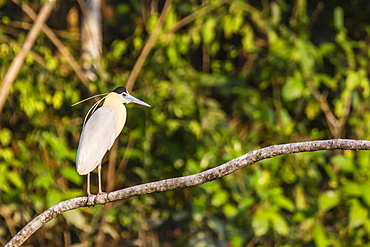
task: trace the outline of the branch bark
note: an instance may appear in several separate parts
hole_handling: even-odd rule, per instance
[[[43,25],[49,16],[52,10],[52,8],[56,0],[50,0],[45,3],[41,9],[33,26],[27,36],[24,44],[22,48],[13,60],[3,79],[3,81],[0,87],[0,117],[2,112],[6,99],[9,93],[11,87],[27,55],[31,49]]]
[[[100,71],[100,62],[102,51],[102,39],[101,6],[100,0],[80,0],[78,1],[82,11],[81,26],[81,44],[82,52],[81,57],[83,70],[86,77],[87,78],[92,81],[97,81],[97,75],[92,71]]]
[[[100,195],[96,195],[89,197],[80,197],[67,200],[59,203],[46,210],[30,222],[22,229],[5,245],[6,247],[15,246],[19,246],[23,243],[35,232],[50,220],[62,213],[71,210],[82,207],[91,206],[130,198],[136,196],[181,188],[189,187],[205,183],[216,179],[234,172],[237,170],[261,160],[285,154],[289,154],[322,150],[331,150],[335,149],[352,150],[370,150],[370,141],[360,140],[338,139],[333,139],[329,140],[313,141],[275,145],[252,151],[243,155],[224,164],[197,174],[181,177],[168,179],[134,186],[116,191],[111,192]]]

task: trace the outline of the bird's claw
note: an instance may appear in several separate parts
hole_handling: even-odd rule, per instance
[[[99,191],[97,195],[99,196],[100,195],[107,194],[107,192]]]

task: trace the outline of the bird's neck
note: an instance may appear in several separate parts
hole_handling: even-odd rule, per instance
[[[122,130],[124,125],[125,125],[127,113],[126,108],[123,103],[122,98],[122,96],[115,93],[113,94],[108,94],[104,102],[103,106],[106,106],[114,110],[115,110],[116,120],[115,124],[116,130],[116,136],[118,136]]]

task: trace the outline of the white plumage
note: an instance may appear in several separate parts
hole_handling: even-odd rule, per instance
[[[107,106],[102,106],[89,118],[86,124],[83,129],[81,136],[77,153],[76,161],[76,165],[77,171],[80,175],[86,175],[94,170],[99,164],[102,160],[105,154],[112,146],[115,140],[118,135],[116,132],[116,115],[115,110],[110,108]]]
[[[87,175],[87,194],[91,196],[90,189],[90,173],[98,166],[99,194],[103,193],[101,189],[101,163],[104,156],[107,151],[110,150],[115,140],[122,130],[126,121],[127,112],[124,104],[127,104],[131,102],[150,107],[148,104],[130,95],[124,87],[118,87],[106,96],[103,106],[94,112],[83,127],[76,156],[76,168],[79,175]],[[93,111],[100,101],[92,107]]]

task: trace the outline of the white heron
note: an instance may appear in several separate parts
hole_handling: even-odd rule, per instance
[[[90,191],[90,173],[98,166],[98,194],[102,194],[101,183],[101,163],[104,156],[107,151],[110,150],[114,142],[124,127],[126,120],[127,112],[124,104],[127,104],[131,102],[145,106],[150,107],[150,105],[130,95],[124,86],[120,86],[96,103],[93,106],[88,112],[84,122],[76,157],[76,168],[79,175],[87,175],[87,194],[88,196],[92,195]],[[103,99],[105,99],[103,106],[95,111],[96,108]],[[86,119],[92,109],[93,113],[92,115],[86,122]]]

